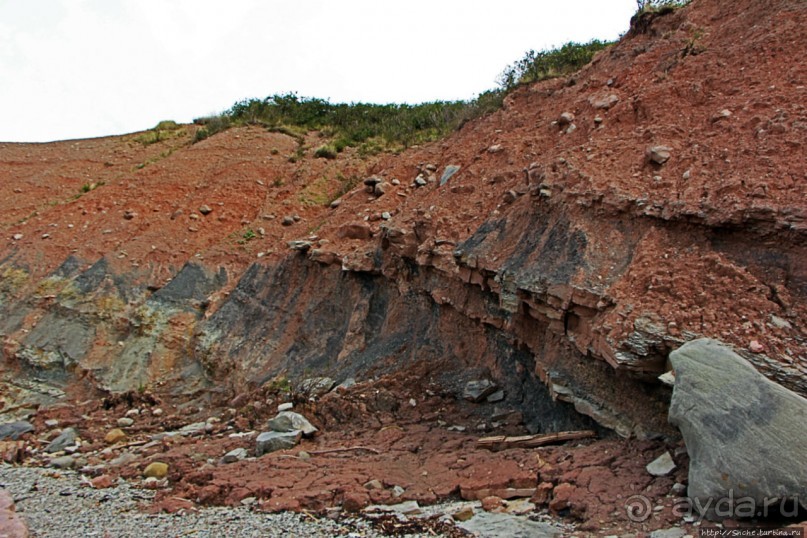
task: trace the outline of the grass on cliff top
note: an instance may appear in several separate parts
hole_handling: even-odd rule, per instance
[[[236,125],[262,125],[271,130],[296,134],[319,130],[330,141],[317,149],[316,157],[333,158],[347,147],[357,147],[361,155],[373,154],[383,151],[395,151],[419,144],[439,139],[456,130],[468,121],[499,109],[505,96],[520,85],[573,73],[588,63],[597,52],[607,47],[610,43],[594,40],[583,44],[570,42],[558,48],[541,52],[530,51],[520,60],[507,67],[499,77],[497,88],[487,91],[470,101],[438,101],[413,105],[404,104],[332,103],[323,99],[298,96],[294,93],[272,95],[263,99],[256,98],[239,101],[221,115],[194,120],[202,127],[196,131],[195,142]]]

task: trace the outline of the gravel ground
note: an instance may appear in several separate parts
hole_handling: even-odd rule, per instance
[[[267,514],[253,511],[246,507],[232,508],[209,508],[183,515],[169,514],[150,515],[139,512],[138,505],[155,495],[151,491],[133,488],[124,483],[113,488],[97,490],[83,485],[78,475],[71,472],[0,465],[0,487],[6,488],[15,499],[17,510],[27,521],[32,538],[48,538],[97,537],[104,538],[191,537],[195,538],[242,537],[368,537],[386,536],[373,530],[369,523],[363,520],[346,520],[338,522],[327,519],[315,519],[296,513]]]

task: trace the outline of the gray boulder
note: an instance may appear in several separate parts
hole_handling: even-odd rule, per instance
[[[807,496],[807,400],[762,376],[751,364],[718,340],[700,339],[687,343],[669,355],[675,374],[675,382],[669,416],[670,422],[681,430],[690,458],[688,495],[695,510],[712,519],[743,517],[775,499],[790,499],[797,497],[804,506]]]
[[[259,434],[256,440],[256,456],[260,456],[264,454],[280,450],[290,449],[297,445],[301,439],[302,431],[284,432],[272,432],[266,432]]]
[[[32,424],[26,421],[19,421],[15,422],[0,424],[0,440],[7,439],[17,440],[25,433],[33,432],[34,428]]]
[[[269,429],[275,432],[290,432],[299,430],[307,437],[312,435],[318,431],[305,417],[297,413],[290,411],[284,411],[279,413],[276,417],[268,421],[268,425]]]
[[[334,380],[328,377],[319,377],[315,378],[309,378],[302,381],[297,389],[300,394],[308,398],[317,398],[331,391],[331,389],[337,384]]]
[[[68,447],[76,444],[77,433],[74,428],[65,428],[54,440],[49,443],[45,450],[49,453],[53,453],[61,451]]]

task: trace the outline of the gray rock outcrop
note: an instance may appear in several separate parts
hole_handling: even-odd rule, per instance
[[[53,453],[61,451],[68,447],[76,444],[77,434],[76,430],[73,428],[66,428],[44,449],[49,453]]]
[[[473,402],[480,402],[497,391],[499,387],[493,382],[487,379],[480,380],[475,380],[467,382],[464,389],[463,396],[466,400]]]
[[[222,457],[221,462],[225,464],[234,463],[246,459],[248,456],[248,451],[244,448],[240,447],[230,451]]]
[[[308,398],[317,398],[329,392],[337,384],[334,380],[328,377],[317,377],[303,380],[298,387],[298,392]]]
[[[290,432],[299,430],[304,435],[308,437],[319,431],[305,417],[297,413],[290,411],[284,411],[268,421],[268,425],[269,429],[275,432]]]
[[[26,421],[19,421],[15,422],[0,424],[0,440],[7,439],[17,440],[25,433],[33,432],[34,428],[32,424]]]
[[[682,431],[690,458],[688,495],[696,509],[711,519],[755,515],[748,513],[736,513],[741,507],[746,511],[763,507],[763,502],[798,497],[803,506],[807,500],[807,400],[762,376],[751,364],[718,340],[700,339],[685,344],[669,355],[676,378],[669,415],[670,422]],[[749,501],[741,505],[737,499]],[[727,499],[735,501],[718,503]]]
[[[260,456],[264,454],[280,450],[293,448],[300,440],[302,433],[301,431],[285,432],[276,432],[266,432],[259,434],[256,440],[256,456]]]

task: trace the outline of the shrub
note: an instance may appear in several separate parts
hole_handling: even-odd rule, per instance
[[[642,34],[648,32],[656,18],[673,12],[677,9],[690,3],[691,0],[636,0],[637,6],[637,10],[630,20],[630,34]]]
[[[171,120],[162,120],[151,130],[156,131],[170,131],[179,129],[180,127],[175,121]]]
[[[593,40],[584,44],[569,42],[559,48],[538,52],[531,50],[526,53],[523,58],[507,67],[499,76],[499,84],[506,92],[520,85],[565,75],[575,72],[590,62],[595,53],[608,47],[611,43],[597,40]]]
[[[295,138],[300,146],[295,154],[289,157],[289,162],[295,162],[303,156],[302,146],[307,132],[316,131],[332,141],[315,149],[314,156],[331,159],[348,147],[356,147],[360,156],[372,155],[384,151],[397,151],[404,148],[438,139],[461,127],[468,121],[500,109],[505,95],[519,85],[574,72],[589,62],[596,52],[607,47],[610,43],[593,40],[584,44],[570,43],[549,51],[528,51],[523,58],[505,69],[498,79],[500,87],[480,94],[477,98],[469,101],[438,101],[414,105],[404,104],[334,103],[318,98],[300,97],[295,93],[277,94],[261,99],[247,99],[239,101],[221,115],[193,120],[202,127],[195,133],[194,141],[202,140],[233,125],[261,125],[273,132],[283,133]]]
[[[164,120],[159,122],[156,126],[148,131],[141,134],[135,140],[144,145],[150,145],[177,136],[181,126],[172,120]]]
[[[321,146],[316,149],[314,153],[314,157],[318,158],[335,159],[337,156],[337,151],[335,147],[331,145],[327,144]]]
[[[201,141],[220,132],[227,130],[232,126],[232,120],[226,115],[221,115],[195,119],[193,123],[203,126],[194,133],[194,143]]]
[[[90,192],[101,186],[105,185],[105,181],[98,181],[100,182],[84,183],[81,188],[80,193],[82,194]]]

